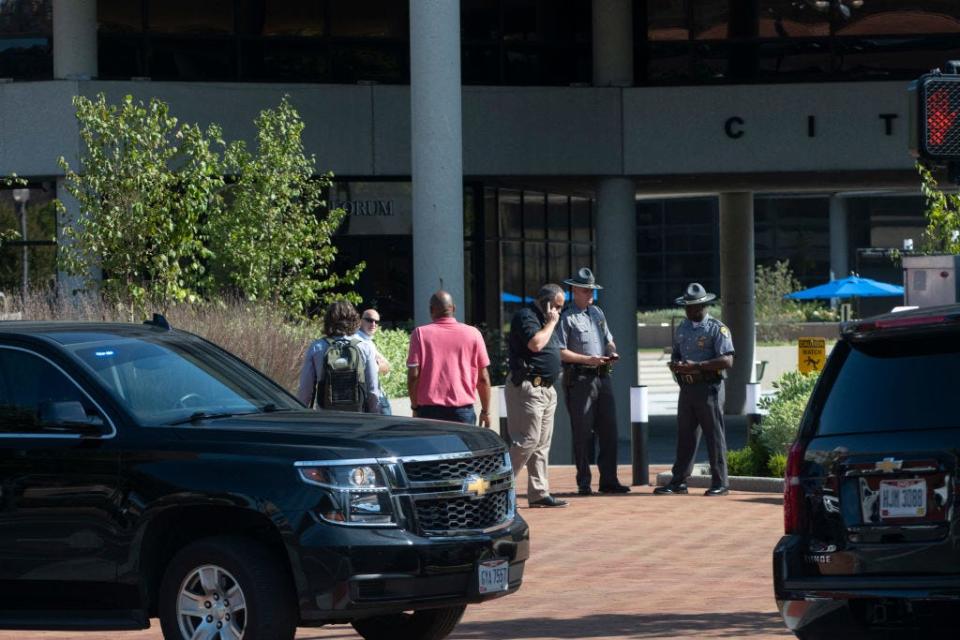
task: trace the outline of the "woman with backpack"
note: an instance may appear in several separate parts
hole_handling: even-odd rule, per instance
[[[355,335],[360,325],[360,317],[352,303],[345,300],[338,300],[329,305],[324,316],[324,329],[325,337],[312,343],[306,352],[301,371],[297,397],[305,406],[342,411],[380,413],[380,394],[376,354],[372,342],[362,340]]]

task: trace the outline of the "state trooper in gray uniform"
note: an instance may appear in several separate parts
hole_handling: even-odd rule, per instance
[[[598,439],[597,464],[599,472],[599,492],[604,493],[628,493],[630,488],[619,483],[617,476],[617,433],[615,400],[610,376],[612,362],[619,358],[613,338],[602,311],[592,303],[594,290],[602,289],[589,268],[581,268],[575,277],[563,282],[571,286],[573,302],[562,314],[556,334],[561,348],[561,359],[564,365],[563,382],[565,401],[571,420],[578,495],[591,495],[591,456],[594,432]]]
[[[724,371],[733,366],[734,348],[730,330],[721,322],[706,314],[706,306],[717,297],[698,283],[691,283],[683,295],[675,300],[677,304],[685,307],[686,316],[675,332],[670,366],[680,386],[678,405],[678,439],[676,460],[672,471],[673,477],[669,485],[654,489],[656,495],[687,494],[686,480],[692,472],[701,429],[707,441],[711,474],[711,486],[704,494],[708,496],[727,495],[726,447],[723,410],[724,400]]]

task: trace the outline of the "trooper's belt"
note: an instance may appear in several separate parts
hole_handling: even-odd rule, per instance
[[[722,374],[718,372],[708,372],[699,372],[687,374],[675,373],[675,379],[680,385],[703,383],[708,382],[710,383],[719,382],[723,380]]]

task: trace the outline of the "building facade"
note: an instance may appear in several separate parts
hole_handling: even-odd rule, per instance
[[[699,280],[723,298],[748,369],[751,365],[753,266],[787,258],[805,285],[854,271],[886,268],[871,250],[898,248],[924,226],[918,178],[908,152],[907,81],[960,55],[960,3],[945,0],[292,0],[1,0],[0,10],[0,174],[27,176],[31,187],[26,205],[0,192],[0,229],[27,220],[28,244],[8,244],[0,257],[0,289],[13,292],[21,284],[25,254],[34,286],[51,280],[58,228],[50,199],[65,196],[57,158],[64,155],[74,167],[81,149],[70,100],[74,94],[163,98],[183,121],[222,123],[227,137],[251,139],[255,114],[288,94],[306,121],[305,146],[338,181],[331,199],[351,212],[339,242],[343,262],[368,260],[359,291],[393,320],[425,317],[428,293],[442,283],[424,265],[443,264],[447,287],[462,294],[466,320],[498,327],[544,281],[559,281],[586,264],[609,286],[601,300],[629,350],[635,309],[668,306],[688,281]],[[424,105],[463,124],[440,146]],[[427,210],[422,185],[431,178],[454,189],[443,203]],[[448,177],[429,162],[434,151],[449,148],[462,165]],[[458,91],[433,81],[449,68]]]

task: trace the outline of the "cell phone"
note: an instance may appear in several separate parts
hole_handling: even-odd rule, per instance
[[[606,356],[607,360],[611,361],[615,361],[619,359],[619,355],[617,354],[612,355]]]

